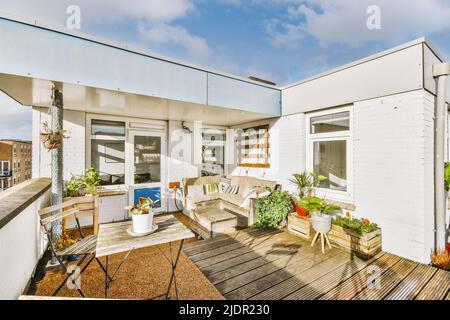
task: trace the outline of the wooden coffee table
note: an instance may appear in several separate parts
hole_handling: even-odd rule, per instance
[[[214,206],[207,206],[201,207],[198,209],[192,211],[191,217],[192,221],[191,225],[194,231],[194,232],[198,233],[201,237],[207,239],[221,234],[225,234],[235,232],[238,223],[237,216],[223,209],[218,206],[212,205]]]

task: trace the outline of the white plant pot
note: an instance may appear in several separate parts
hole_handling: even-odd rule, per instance
[[[152,211],[151,210],[148,214],[138,215],[132,215],[133,228],[133,232],[138,233],[143,233],[147,232],[151,230],[153,225],[153,219],[154,215]]]
[[[315,231],[321,233],[328,233],[331,229],[331,223],[332,219],[330,215],[319,215],[315,214],[313,215],[312,216],[312,224]]]

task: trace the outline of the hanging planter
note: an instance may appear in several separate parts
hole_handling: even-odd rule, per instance
[[[68,131],[59,129],[61,130],[54,131],[50,129],[47,122],[46,122],[42,125],[41,136],[43,143],[44,148],[45,148],[50,151],[50,150],[59,149],[62,145],[62,143],[63,139],[68,138],[67,132]]]

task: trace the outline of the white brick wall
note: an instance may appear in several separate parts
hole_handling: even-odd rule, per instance
[[[270,124],[270,169],[250,168],[232,166],[230,171],[232,175],[247,175],[270,180],[274,180],[282,184],[284,190],[295,191],[294,186],[288,181],[291,177],[293,173],[300,172],[305,170],[305,115],[301,113],[299,114],[285,116],[278,119],[267,121],[262,121],[238,126],[241,128],[247,128],[266,124]]]
[[[64,140],[63,158],[64,164],[63,168],[64,180],[70,179],[71,173],[76,174],[81,174],[85,168],[85,112],[64,110],[64,128],[70,134],[70,138]],[[40,137],[40,130],[43,123],[47,121],[51,126],[51,119],[46,108],[33,108],[33,177],[51,177],[51,153],[43,147]]]
[[[432,98],[422,90],[355,103],[354,112],[354,199],[358,215],[366,217],[378,223],[383,231],[383,250],[422,262],[428,262],[432,246],[433,204],[433,124],[432,119],[433,111]]]

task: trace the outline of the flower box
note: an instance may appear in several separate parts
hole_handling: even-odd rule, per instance
[[[355,254],[364,258],[368,258],[372,257],[381,251],[382,247],[382,243],[381,228],[369,233],[365,233],[361,235],[351,230],[343,228],[339,226],[333,224],[330,232],[328,235],[331,242],[338,247],[346,251],[351,252]]]
[[[288,232],[296,236],[298,236],[306,240],[311,240],[314,234],[314,232],[312,226],[311,218],[309,217],[301,217],[295,214],[290,214],[288,217]]]

